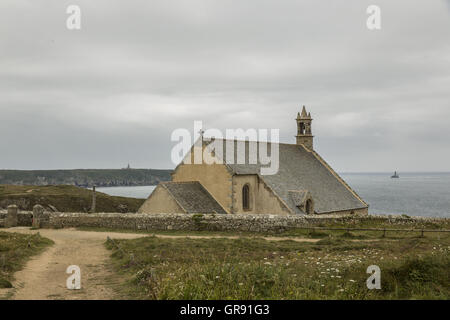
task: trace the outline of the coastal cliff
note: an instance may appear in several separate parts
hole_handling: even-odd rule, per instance
[[[70,185],[86,187],[91,187],[95,185],[99,187],[122,186],[133,186],[156,185],[161,181],[170,181],[171,177],[170,174],[173,170],[145,169],[76,169],[74,170],[0,170],[0,184],[11,185],[33,185],[37,186],[56,185]]]

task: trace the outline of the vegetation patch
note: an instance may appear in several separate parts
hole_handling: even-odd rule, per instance
[[[0,279],[0,288],[12,288],[12,286],[11,282],[8,281],[8,280],[1,278]]]
[[[105,244],[112,252],[112,264],[114,269],[125,276],[128,280],[120,289],[127,296],[134,299],[446,299],[450,298],[449,273],[449,251],[450,239],[441,235],[440,239],[430,238],[379,239],[375,241],[363,241],[342,237],[327,237],[315,243],[290,241],[269,241],[259,238],[244,237],[236,239],[217,238],[203,239],[165,239],[154,237],[148,237],[130,240],[119,240]],[[366,272],[367,267],[375,264],[381,268],[382,290],[368,290],[365,282],[369,276]]]
[[[11,282],[13,278],[13,274],[22,268],[25,263],[31,256],[41,252],[41,251],[54,242],[39,235],[39,233],[32,235],[27,235],[15,233],[3,232],[0,231],[0,288],[11,288],[12,286]]]
[[[20,210],[31,211],[34,205],[39,204],[50,211],[56,210],[60,212],[89,212],[92,204],[92,190],[69,185],[47,186],[28,186],[0,185],[0,208],[6,208],[9,204],[14,204],[18,206]],[[132,198],[111,196],[100,192],[96,192],[96,212],[136,212],[145,200]]]
[[[366,239],[369,237],[363,234],[356,234],[353,232],[347,231],[340,235],[340,237],[348,239]]]
[[[329,235],[328,233],[316,230],[313,230],[309,232],[308,235],[311,238],[324,238],[329,237]]]

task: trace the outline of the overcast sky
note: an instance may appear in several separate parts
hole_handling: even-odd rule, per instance
[[[280,142],[295,143],[295,115],[304,104],[314,117],[315,148],[337,171],[450,171],[450,0],[370,0],[301,1],[297,0],[80,0],[62,1],[40,0],[1,0],[0,5],[0,169],[121,168],[129,163],[135,168],[174,168],[169,156],[174,143],[170,141],[171,131],[182,127],[193,130],[193,120],[202,120],[205,128],[280,128]],[[366,28],[367,8],[371,3],[381,7],[381,30],[371,31]],[[71,3],[81,7],[81,30],[68,30],[66,9]]]

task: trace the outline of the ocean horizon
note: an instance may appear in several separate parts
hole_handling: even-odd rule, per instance
[[[450,172],[404,172],[398,171],[400,179],[391,179],[392,172],[341,172],[340,175],[360,197],[369,204],[369,214],[385,214],[430,217],[450,217]],[[100,187],[96,189],[101,192],[111,195],[145,199],[152,193],[156,186],[135,186],[127,187]]]

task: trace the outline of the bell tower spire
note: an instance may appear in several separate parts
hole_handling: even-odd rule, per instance
[[[304,105],[301,113],[299,112],[296,119],[297,125],[296,145],[304,145],[307,149],[313,150],[313,144],[312,125],[312,121],[311,114],[306,111],[306,107]]]

